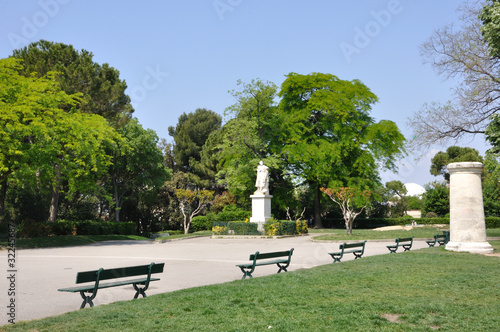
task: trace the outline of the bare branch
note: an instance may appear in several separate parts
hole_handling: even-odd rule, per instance
[[[482,23],[478,17],[482,9],[482,4],[476,1],[463,4],[459,9],[462,13],[461,20],[463,24],[458,30],[453,25],[449,25],[435,31],[428,41],[422,45],[420,51],[425,63],[429,63],[437,73],[447,79],[459,79],[462,83],[453,90],[453,101],[445,104],[432,103],[426,104],[408,120],[408,125],[413,131],[412,147],[424,150],[437,143],[443,145],[452,140],[458,140],[466,135],[484,134],[492,115],[497,113],[500,109],[500,60],[489,56],[487,44],[484,40],[480,30]]]

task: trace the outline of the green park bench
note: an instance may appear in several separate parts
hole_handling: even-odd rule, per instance
[[[342,259],[344,254],[349,253],[353,253],[355,257],[355,259],[361,258],[364,252],[366,241],[366,240],[362,242],[352,243],[344,243],[339,245],[340,252],[336,252],[328,253],[334,259],[333,263],[338,262]]]
[[[278,274],[282,271],[288,272],[286,271],[290,263],[292,254],[294,249],[292,248],[287,251],[272,252],[266,253],[261,253],[258,251],[254,254],[250,254],[249,260],[253,262],[250,263],[235,265],[240,268],[243,273],[242,279],[245,279],[247,276],[251,278],[256,266],[269,265],[275,264],[279,267]]]
[[[413,238],[415,237],[411,236],[413,237],[403,238],[397,238],[395,241],[396,244],[394,245],[388,245],[387,248],[389,249],[390,253],[396,253],[396,252],[399,247],[403,247],[404,249],[404,251],[408,251],[411,249],[413,242]]]
[[[442,234],[444,235],[435,234],[437,235],[434,235],[434,239],[432,240],[427,240],[426,243],[430,246],[428,247],[433,247],[438,243],[440,247],[446,243],[446,235]]]
[[[157,264],[153,263],[146,265],[109,269],[101,269],[92,271],[78,272],[76,278],[76,284],[87,283],[94,283],[90,284],[58,289],[58,291],[67,292],[79,292],[83,300],[80,309],[84,308],[88,302],[91,307],[95,306],[92,301],[96,296],[98,289],[100,289],[128,285],[132,284],[136,292],[134,299],[136,299],[140,294],[144,297],[146,297],[145,291],[149,288],[149,282],[161,280],[158,278],[152,278],[151,274],[162,273],[164,268],[164,263]],[[122,279],[115,281],[106,283],[102,283],[100,281],[119,279]],[[140,278],[126,279],[122,278],[136,277],[138,276],[144,276]],[[87,295],[84,293],[91,293],[91,295]],[[138,285],[145,286],[143,287],[138,287]]]

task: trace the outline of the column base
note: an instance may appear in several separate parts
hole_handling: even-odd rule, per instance
[[[445,249],[447,250],[461,252],[466,252],[482,254],[490,254],[494,252],[493,247],[487,242],[447,242]]]

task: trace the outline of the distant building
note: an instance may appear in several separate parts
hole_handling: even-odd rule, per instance
[[[404,185],[407,190],[407,192],[406,196],[415,196],[422,197],[420,196],[426,192],[426,190],[421,185],[414,183],[406,183]]]

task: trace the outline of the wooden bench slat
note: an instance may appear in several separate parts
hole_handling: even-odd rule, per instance
[[[262,253],[259,252],[257,256],[258,256],[257,259],[266,259],[278,257],[289,256],[290,252],[291,251],[282,251],[278,252],[274,252]],[[256,254],[251,254],[249,260],[254,260]]]
[[[127,277],[131,277],[141,275],[148,274],[150,265],[143,265],[137,266],[120,268],[106,269],[102,270],[99,276],[99,280],[106,280]],[[92,271],[86,271],[77,273],[76,281],[77,285],[79,283],[93,282],[97,280],[97,272],[100,270],[96,270]],[[154,264],[151,269],[151,273],[162,273],[164,268],[164,262],[159,264]]]

